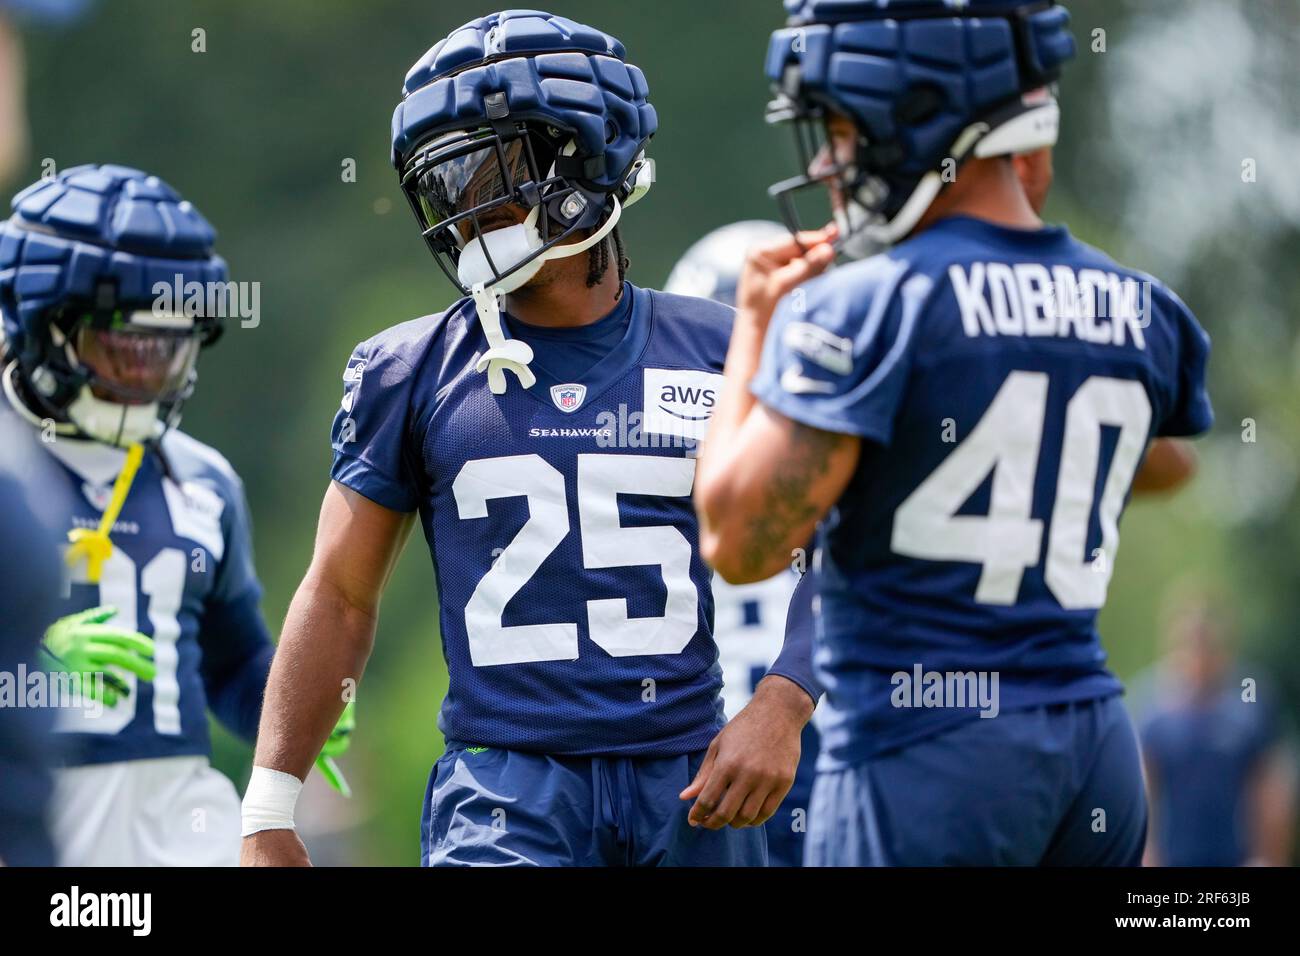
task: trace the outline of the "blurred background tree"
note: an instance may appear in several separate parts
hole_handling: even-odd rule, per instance
[[[408,67],[450,29],[489,8],[392,0],[266,0],[255,2],[115,0],[97,5],[76,28],[27,36],[33,152],[20,184],[54,165],[117,161],[159,173],[216,223],[234,278],[261,285],[261,324],[251,329],[233,323],[221,344],[203,359],[200,390],[186,412],[185,429],[225,452],[245,480],[256,523],[256,547],[268,618],[277,625],[309,558],[317,506],[329,472],[328,433],[351,346],[388,325],[445,308],[455,295],[427,254],[388,161],[388,123]],[[1298,110],[1300,10],[1285,0],[1090,0],[1071,4],[1081,54],[1063,82],[1064,126],[1049,217],[1134,265],[1155,272],[1177,288],[1216,339],[1210,378],[1219,424],[1202,446],[1204,471],[1194,488],[1171,500],[1136,505],[1129,513],[1101,630],[1114,667],[1127,678],[1153,660],[1157,606],[1170,583],[1192,572],[1212,578],[1237,600],[1250,656],[1261,663],[1260,694],[1293,709],[1300,698],[1300,659],[1291,642],[1300,610],[1300,510],[1296,501],[1300,360],[1295,310],[1300,298],[1300,179],[1292,174],[1300,144]],[[652,148],[660,183],[624,224],[634,282],[656,287],[681,252],[705,231],[736,219],[777,216],[764,188],[795,171],[787,135],[764,128],[762,59],[768,35],[782,20],[777,0],[672,0],[622,5],[566,0],[554,11],[620,36],[649,81],[662,126]],[[344,762],[358,795],[347,809],[313,785],[307,798],[318,828],[336,831],[321,861],[414,865],[424,778],[443,747],[435,719],[445,685],[432,576],[424,543],[418,536],[407,550],[385,603],[376,649],[360,697],[357,742]],[[242,783],[250,760],[245,745],[219,735],[216,763]]]

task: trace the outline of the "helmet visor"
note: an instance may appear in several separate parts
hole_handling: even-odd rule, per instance
[[[174,402],[183,396],[189,387],[201,344],[192,319],[179,316],[156,316],[144,311],[124,320],[118,312],[111,321],[84,320],[77,325],[71,341],[78,360],[91,374],[90,388],[97,398],[125,405]]]
[[[523,138],[503,142],[491,136],[485,145],[476,146],[474,137],[458,132],[447,147],[440,149],[436,143],[424,161],[415,169],[411,191],[418,208],[425,232],[444,231],[444,227],[456,225],[456,234],[444,236],[460,246],[472,236],[472,220],[476,220],[483,231],[516,222],[519,218],[504,207],[517,201],[517,189],[522,184],[536,181],[537,177],[531,167]]]
[[[511,131],[484,127],[451,131],[420,148],[403,167],[402,188],[421,226],[422,233],[442,271],[464,292],[469,291],[458,275],[459,256],[467,244],[490,233],[525,222],[531,214],[544,246],[533,255],[507,266],[486,258],[495,282],[500,282],[554,244],[565,242],[580,229],[593,226],[582,218],[585,210],[596,211],[581,195],[574,201],[576,212],[566,212],[565,205],[579,188],[555,170],[563,143],[572,139],[572,131],[520,121]]]

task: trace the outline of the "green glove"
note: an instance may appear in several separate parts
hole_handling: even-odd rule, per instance
[[[63,617],[50,626],[45,633],[41,655],[41,665],[53,673],[81,673],[83,693],[111,708],[131,692],[126,682],[107,668],[114,667],[136,674],[141,680],[152,681],[156,673],[153,640],[143,634],[107,624],[117,613],[117,609],[110,606],[101,606]],[[99,682],[93,679],[95,674],[103,674],[102,695]]]
[[[350,745],[351,735],[355,728],[355,701],[348,701],[338,721],[323,747],[316,761],[316,767],[333,788],[346,798],[351,796],[350,787],[333,758],[346,752]]]

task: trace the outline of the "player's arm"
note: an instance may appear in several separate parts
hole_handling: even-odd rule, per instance
[[[1156,437],[1150,444],[1132,486],[1132,495],[1146,495],[1172,492],[1186,484],[1197,472],[1197,455],[1188,439],[1204,434],[1212,427],[1214,416],[1206,384],[1206,371],[1210,348],[1210,339],[1185,304],[1165,286],[1158,286],[1157,295],[1177,342],[1176,368],[1169,378],[1167,406],[1157,424]]]
[[[800,761],[802,733],[823,691],[812,668],[813,622],[812,599],[816,589],[813,575],[805,573],[795,590],[788,607],[784,641],[780,655],[757,686],[751,701],[713,738],[693,782],[679,795],[682,800],[695,800],[687,817],[691,825],[714,829],[762,825],[776,812],[793,786]]]
[[[743,422],[728,435],[725,430],[708,441],[709,468],[696,491],[702,526],[701,546],[704,558],[729,582],[739,584],[764,580],[784,567],[792,550],[811,537],[817,525],[844,492],[858,462],[860,438],[804,426],[756,402],[746,394],[744,401],[751,406]],[[723,402],[739,399],[724,393]]]
[[[1195,475],[1197,468],[1197,457],[1190,443],[1186,441],[1172,438],[1156,438],[1150,445],[1133,483],[1132,490],[1133,495],[1146,495],[1170,492],[1183,486]]]
[[[801,734],[813,712],[816,703],[802,687],[786,677],[769,673],[760,681],[750,701],[713,739],[692,783],[678,795],[683,800],[694,800],[688,815],[690,825],[716,830],[729,826],[739,828],[764,824],[778,809],[794,783],[801,754]]]
[[[261,717],[254,773],[262,769],[280,774],[280,784],[297,794],[290,778],[303,781],[344,708],[344,689],[359,681],[372,648],[381,596],[412,525],[412,514],[396,512],[375,503],[335,481],[325,492],[311,564],[291,603],[271,670]],[[277,828],[261,829],[244,838],[241,865],[308,865],[306,849],[293,830],[285,827],[279,816],[275,790],[261,791],[253,801],[245,797],[245,832],[269,822]]]
[[[221,513],[221,532],[225,542],[212,587],[205,599],[199,626],[199,674],[209,709],[227,730],[251,743],[255,740],[270,661],[276,652],[261,607],[261,589],[253,563],[252,524],[242,482],[233,473],[218,475],[227,505]]]
[[[1141,756],[1148,807],[1147,834],[1142,861],[1143,867],[1158,867],[1163,865],[1159,853],[1156,836],[1159,831],[1157,816],[1160,804],[1159,798],[1161,782],[1151,756],[1147,751],[1144,743]]]
[[[242,483],[231,474],[224,484],[226,505],[222,512],[223,553],[215,570],[215,581],[205,601],[198,636],[201,655],[199,668],[208,708],[228,730],[250,743],[255,741],[263,696],[275,648],[260,607],[262,591],[254,567],[251,518]]]
[[[214,605],[206,609],[199,636],[202,653],[200,672],[209,709],[228,730],[251,743],[256,737],[262,701],[275,648],[259,607],[256,594],[250,594],[233,601]]]
[[[1262,756],[1250,778],[1248,797],[1250,826],[1248,836],[1251,864],[1277,866],[1289,866],[1293,843],[1296,802],[1295,766],[1291,755],[1284,746],[1275,745]]]
[[[839,498],[856,468],[861,439],[800,424],[758,403],[748,389],[759,365],[764,336],[777,302],[795,287],[824,270],[833,258],[833,231],[812,232],[755,247],[747,257],[738,294],[738,312],[727,357],[721,398],[698,465],[695,499],[701,522],[701,549],[706,560],[729,582],[745,583],[766,579],[785,565],[792,550],[808,542],[818,522]]]
[[[256,739],[262,704],[275,649],[260,606],[262,590],[254,568],[251,519],[241,482],[234,481],[222,519],[226,545],[215,584],[205,605],[198,638],[202,653],[200,671],[209,708],[227,729],[251,743]],[[317,765],[333,787],[348,796],[349,790],[332,758],[347,750],[355,719],[351,703],[333,732]]]

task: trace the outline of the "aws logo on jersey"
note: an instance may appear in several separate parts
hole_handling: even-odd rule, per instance
[[[567,414],[577,411],[582,405],[586,397],[587,389],[585,385],[577,383],[568,383],[550,387],[550,393],[553,403],[557,409]]]
[[[722,379],[720,374],[706,371],[644,368],[644,381],[642,431],[698,439],[703,439],[720,394]]]

